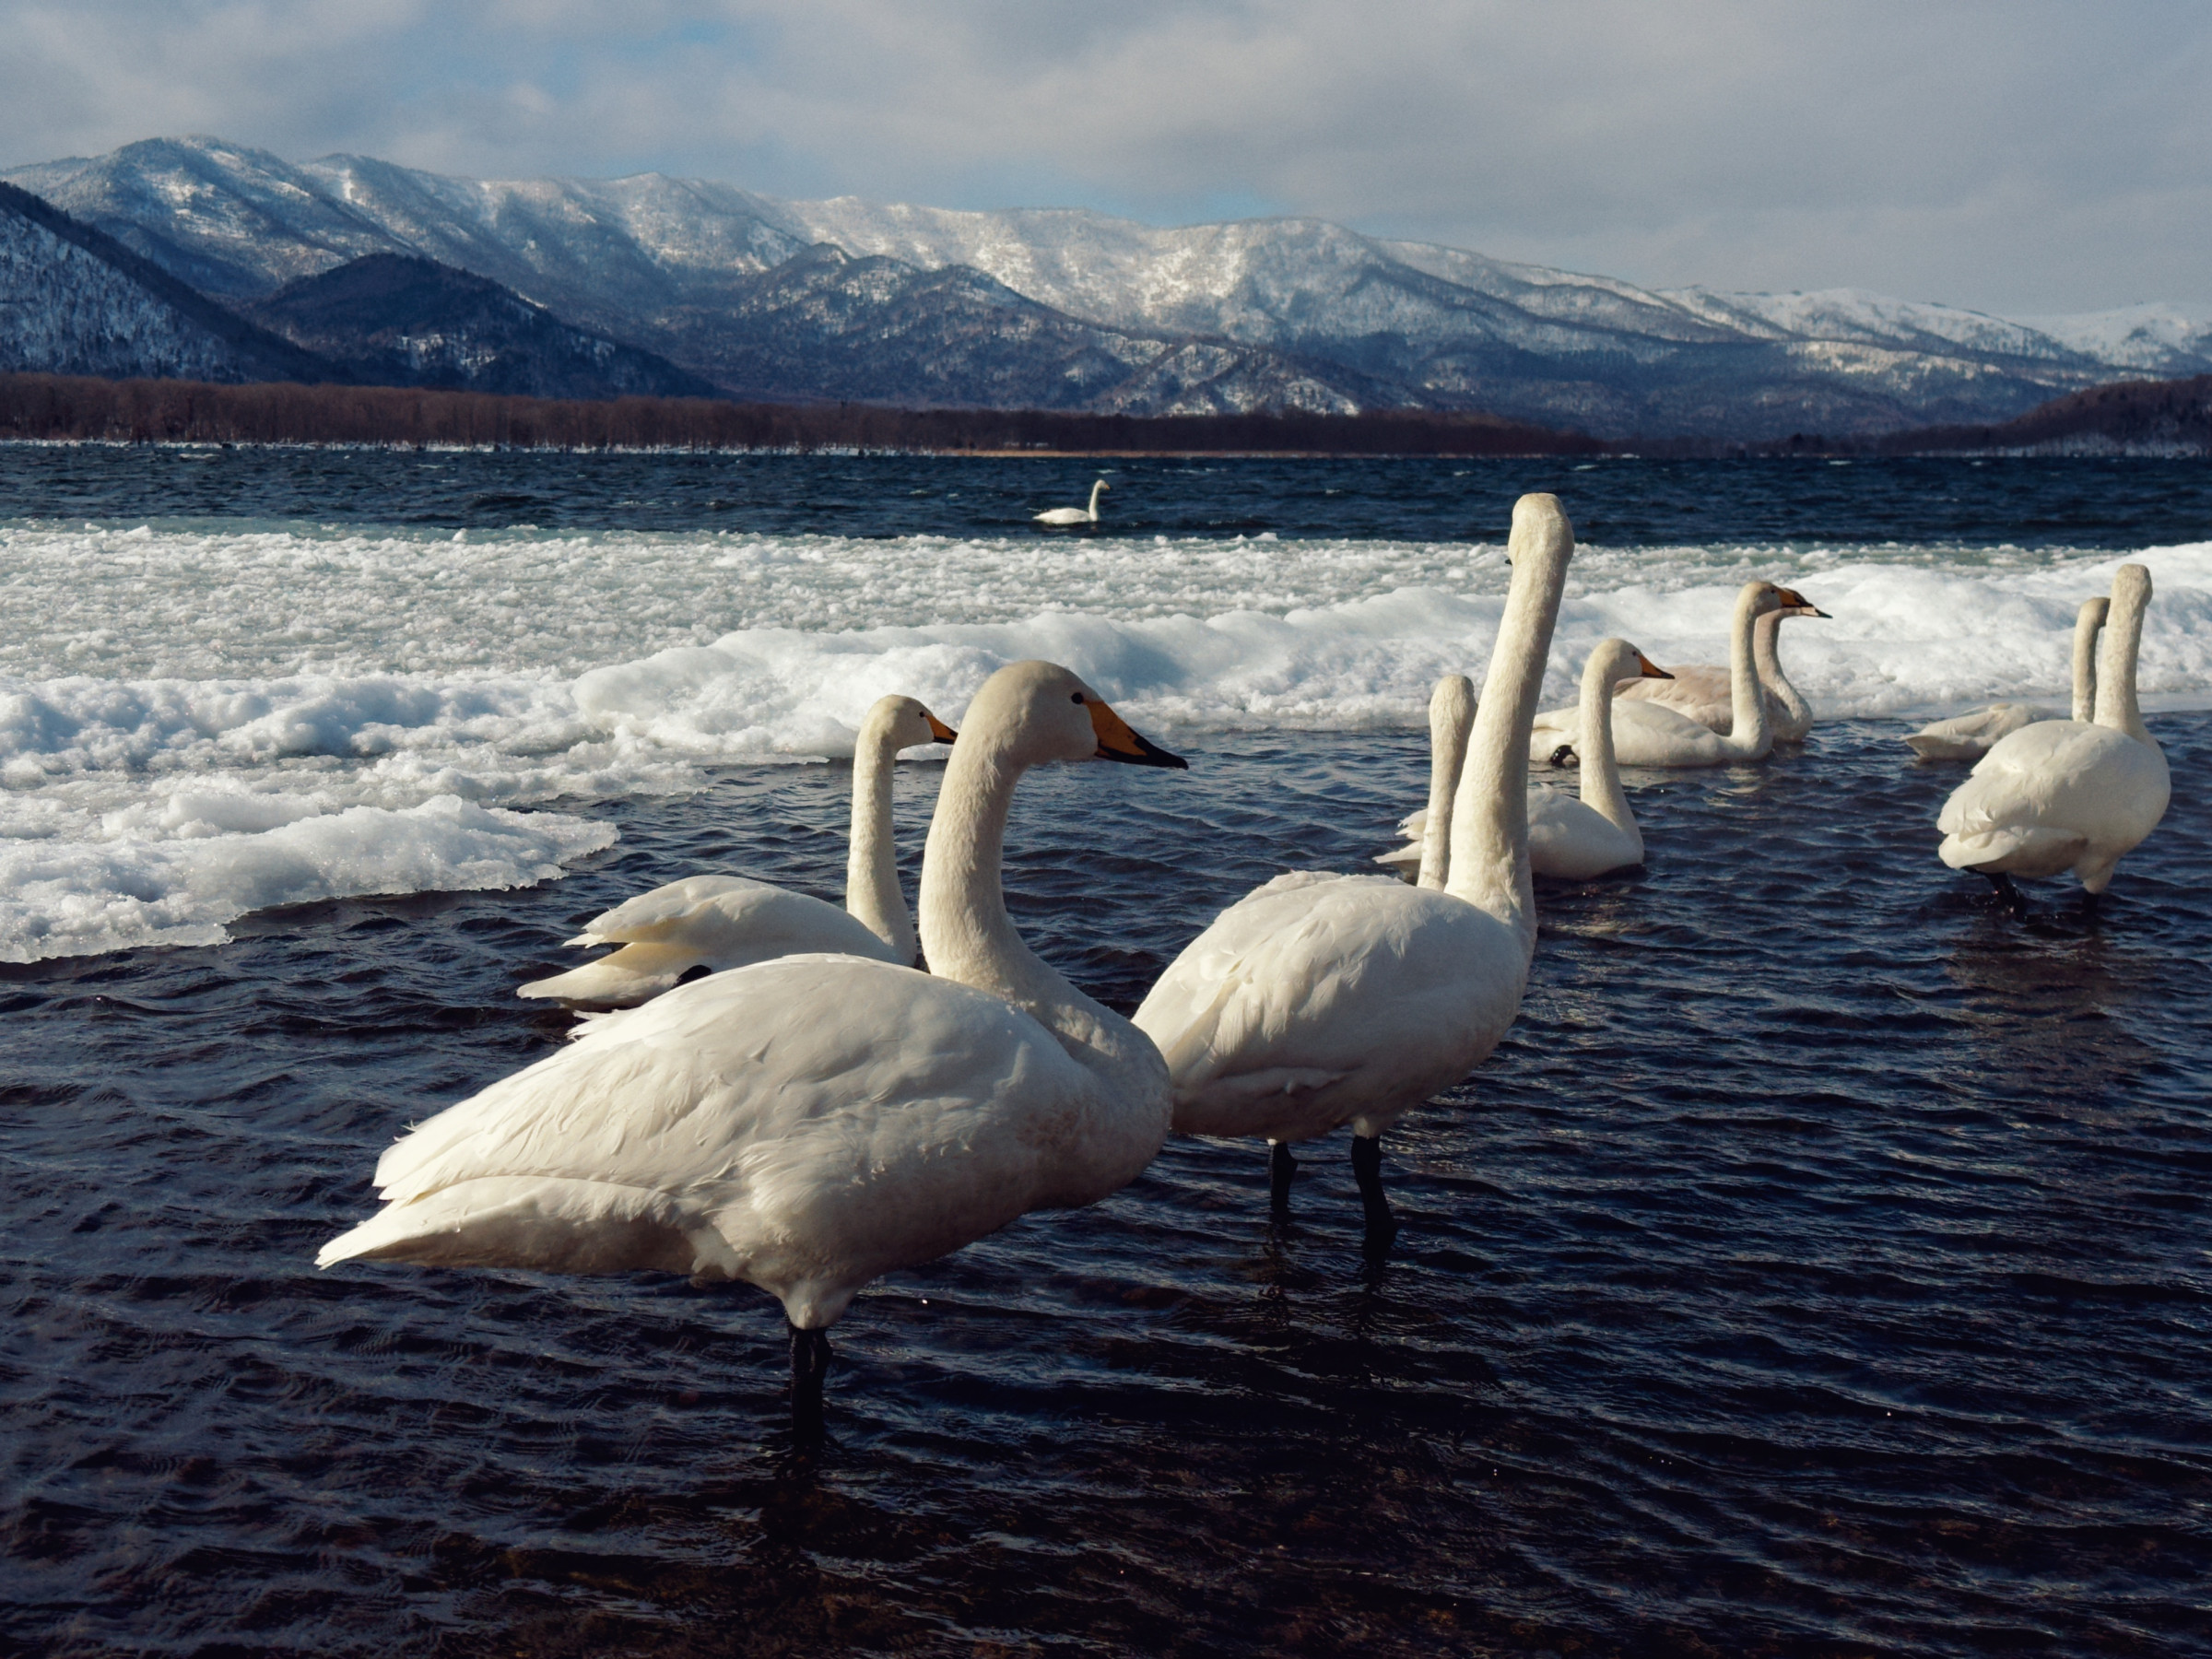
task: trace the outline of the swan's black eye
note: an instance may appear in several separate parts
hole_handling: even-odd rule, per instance
[[[1086,701],[1084,696],[1079,692],[1071,695],[1071,701],[1077,704],[1082,704]]]

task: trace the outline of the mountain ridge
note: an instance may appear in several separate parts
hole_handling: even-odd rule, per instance
[[[652,352],[744,395],[1123,408],[1140,414],[1265,407],[1472,409],[1606,435],[1763,440],[1799,430],[1865,434],[1925,425],[2000,423],[2047,399],[2130,372],[2174,376],[2212,371],[2212,324],[2161,306],[2029,323],[1841,288],[1785,296],[1666,289],[1496,260],[1464,249],[1374,238],[1310,217],[1160,229],[1082,209],[958,210],[860,201],[783,202],[729,184],[647,173],[622,180],[464,181],[347,155],[300,164],[215,139],[161,140],[6,172],[174,271],[240,300],[370,252],[425,255],[501,283],[572,324]],[[862,265],[832,282],[814,251],[827,244]],[[1007,325],[995,341],[980,319]]]

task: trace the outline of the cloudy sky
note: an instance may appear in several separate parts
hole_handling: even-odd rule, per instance
[[[1658,286],[1781,289],[1850,286],[2021,315],[2167,300],[2212,312],[2212,7],[2194,0],[1780,4],[1774,0],[0,0],[0,164],[99,153],[140,137],[205,132],[300,159],[341,149],[470,176],[613,175],[653,169],[724,179],[776,195],[852,194],[959,206],[1080,205],[1161,222],[1291,212]]]

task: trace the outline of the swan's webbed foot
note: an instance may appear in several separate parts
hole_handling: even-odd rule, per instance
[[[818,1436],[823,1425],[824,1388],[830,1363],[830,1350],[826,1329],[804,1330],[790,1325],[791,1405],[794,1431],[803,1437]]]
[[[1353,1135],[1351,1142],[1351,1163],[1365,1213],[1366,1248],[1372,1251],[1388,1249],[1399,1230],[1382,1183],[1380,1136]]]
[[[1278,1213],[1288,1211],[1291,1184],[1298,1164],[1287,1143],[1271,1141],[1269,1162],[1271,1208]]]

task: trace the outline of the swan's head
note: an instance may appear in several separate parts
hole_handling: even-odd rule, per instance
[[[2147,606],[2152,594],[2152,579],[2147,568],[2138,563],[2130,563],[2119,567],[2114,575],[2110,597],[2111,610],[2117,611],[2135,610],[2139,612]]]
[[[1623,680],[1641,677],[1669,679],[1676,677],[1654,664],[1632,644],[1619,638],[1607,638],[1594,648],[1584,671],[1586,679],[1595,677],[1600,684],[1612,685]]]
[[[1477,707],[1477,693],[1471,678],[1462,674],[1446,674],[1439,678],[1433,689],[1430,710],[1430,724],[1432,732],[1471,723]]]
[[[868,710],[860,730],[859,747],[881,747],[893,753],[922,745],[954,742],[959,735],[914,698],[894,695],[879,698]]]
[[[1794,588],[1777,588],[1776,593],[1783,615],[1806,616],[1830,619],[1830,614],[1820,610]]]
[[[2077,628],[2100,629],[2107,622],[2112,599],[2107,595],[2097,595],[2083,601],[2077,612]]]
[[[968,735],[961,750],[981,739],[1022,766],[1097,759],[1148,766],[1187,769],[1187,762],[1134,732],[1094,689],[1065,666],[1041,661],[1012,663],[991,677],[978,692],[964,719]]]

